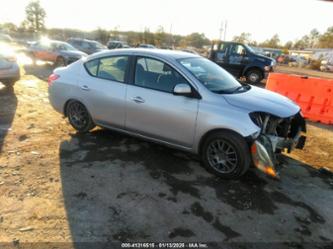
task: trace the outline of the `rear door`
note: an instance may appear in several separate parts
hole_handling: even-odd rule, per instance
[[[126,84],[128,72],[128,63],[129,57],[125,55],[119,55],[115,56],[111,56],[93,60],[85,63],[85,67],[87,71],[78,83],[81,98],[95,121],[99,124],[112,126],[118,128],[124,128],[125,116],[125,104]]]
[[[43,43],[38,43],[33,46],[34,54],[35,57],[40,60],[47,60],[47,51],[49,48],[50,47],[49,44]]]
[[[186,147],[191,147],[193,142],[198,106],[198,99],[194,98],[173,95],[173,89],[176,84],[184,83],[188,84],[187,80],[168,64],[156,59],[147,57],[137,57],[136,61],[135,74],[132,84],[128,84],[127,88],[126,105],[126,129],[150,137]]]
[[[56,61],[59,54],[59,50],[60,51],[63,49],[62,44],[52,43],[50,47],[47,52],[47,60],[53,62],[55,62]]]
[[[229,56],[231,47],[232,46],[228,43],[220,42],[222,43],[219,43],[215,49],[216,49],[215,56],[215,63],[216,63],[222,67],[224,69],[230,72],[232,71],[229,62]]]
[[[244,69],[249,62],[249,59],[246,53],[246,51],[245,47],[241,44],[232,44],[230,48],[230,52],[228,58],[228,67],[229,67],[228,71],[235,76],[238,77],[242,76],[242,73]]]

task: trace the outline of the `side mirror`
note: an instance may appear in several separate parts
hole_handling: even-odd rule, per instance
[[[191,85],[189,85],[185,83],[179,83],[181,84],[177,84],[174,88],[173,93],[174,95],[187,96],[193,95],[192,94],[192,90],[190,86]]]

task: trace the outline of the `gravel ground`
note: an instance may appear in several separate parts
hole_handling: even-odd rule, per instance
[[[308,69],[299,67],[291,67],[284,65],[278,65],[275,70],[276,72],[285,73],[296,74],[301,75],[305,75],[313,77],[317,77],[324,78],[333,79],[333,73],[331,72],[323,72],[315,70]]]

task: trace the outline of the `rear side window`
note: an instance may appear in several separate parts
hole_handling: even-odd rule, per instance
[[[113,57],[107,57],[90,61],[86,63],[85,64],[86,69],[89,73],[91,75],[100,78],[114,81],[123,82],[125,81],[126,69],[127,69],[128,61],[128,57],[126,56],[115,56]]]
[[[90,61],[86,63],[85,62],[85,66],[88,72],[93,76],[97,76],[97,72],[99,61],[100,60],[93,60],[91,61]]]
[[[125,75],[128,61],[128,57],[122,56],[124,57],[112,57],[100,59],[98,74],[97,76],[101,78],[118,81],[123,83],[125,79]]]

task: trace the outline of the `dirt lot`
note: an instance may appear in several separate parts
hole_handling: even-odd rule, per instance
[[[25,67],[25,74],[12,90],[0,87],[0,241],[17,245],[27,242],[83,242],[138,241],[265,242],[333,242],[333,178],[328,174],[320,173],[316,168],[325,166],[333,169],[333,131],[331,127],[310,123],[308,142],[304,151],[291,154],[293,158],[285,157],[281,175],[281,181],[272,180],[253,170],[248,173],[239,181],[223,181],[207,173],[191,155],[102,129],[97,129],[87,135],[78,135],[59,114],[52,110],[48,102],[46,77],[52,71],[49,65]]]
[[[315,70],[308,69],[299,67],[291,67],[284,65],[280,65],[278,66],[277,66],[275,71],[277,72],[286,73],[296,74],[301,75],[305,75],[313,77],[317,77],[333,79],[333,73],[327,72],[322,72]]]

